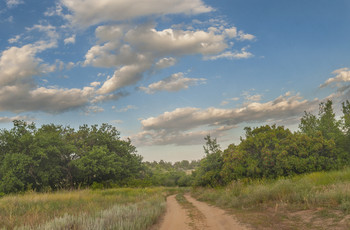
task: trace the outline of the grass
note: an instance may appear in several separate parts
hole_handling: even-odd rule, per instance
[[[168,192],[166,189],[160,188],[130,189],[132,188],[115,188],[117,189],[99,190],[63,191],[52,193],[37,193],[31,192],[21,195],[11,195],[0,198],[0,228],[5,229],[20,229],[24,230],[35,229],[146,229],[154,223],[165,210],[165,197]]]
[[[334,219],[342,224],[339,229],[350,229],[350,168],[346,168],[342,170],[329,172],[317,172],[305,175],[301,175],[289,178],[281,178],[277,180],[243,180],[234,182],[226,187],[217,189],[201,188],[193,189],[192,195],[200,200],[207,201],[220,207],[233,210],[246,222],[250,222],[254,227],[263,226],[264,228],[295,229],[299,229],[303,227],[319,229],[318,226],[325,225],[327,221],[332,223]],[[276,226],[275,223],[280,223],[280,226]]]

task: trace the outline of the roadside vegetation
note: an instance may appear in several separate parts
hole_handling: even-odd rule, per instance
[[[238,216],[240,220],[253,226],[253,227],[271,229],[350,229],[350,168],[346,168],[341,170],[328,172],[316,172],[287,178],[271,179],[237,180],[222,188],[210,188],[198,187],[192,190],[192,195],[198,199],[232,211]]]
[[[159,217],[165,210],[165,196],[173,191],[162,188],[146,188],[142,189],[130,188],[119,188],[118,189],[92,190],[60,191],[59,192],[43,193],[28,192],[21,195],[8,195],[0,199],[0,229],[48,229],[52,230],[61,229],[146,229],[155,223]]]
[[[206,155],[201,161],[199,167],[194,173],[194,188],[192,192],[194,197],[233,211],[242,220],[257,228],[270,229],[350,229],[350,105],[349,101],[342,103],[343,114],[338,121],[333,109],[332,100],[320,104],[318,116],[305,112],[299,125],[299,131],[293,132],[281,126],[271,126],[267,125],[255,128],[245,127],[246,135],[238,145],[232,144],[222,152],[216,140],[207,135],[204,148]]]

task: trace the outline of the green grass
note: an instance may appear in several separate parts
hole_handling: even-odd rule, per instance
[[[213,204],[228,209],[233,210],[243,215],[247,213],[252,216],[256,215],[254,221],[258,222],[259,218],[264,222],[269,215],[272,221],[297,221],[298,217],[297,214],[291,217],[290,213],[296,213],[302,210],[315,210],[311,214],[311,222],[320,217],[326,217],[332,219],[343,219],[350,214],[350,168],[346,168],[342,170],[327,172],[318,172],[287,178],[282,178],[275,180],[243,180],[234,182],[223,188],[209,189],[211,188],[193,188],[192,195],[198,199],[209,202]],[[349,221],[345,222],[350,228]],[[250,217],[246,220],[252,221]],[[297,224],[297,228],[301,226]],[[323,210],[321,212],[316,210]]]
[[[283,178],[276,180],[237,181],[224,188],[211,189],[207,188],[195,188],[192,192],[194,196],[200,199],[214,202],[218,205],[230,208],[253,208],[269,202],[278,202],[298,205],[305,208],[320,207],[330,207],[338,209],[347,214],[350,213],[350,167],[340,171],[326,172],[317,172],[305,175],[301,175],[290,178]]]
[[[110,229],[145,229],[153,224],[157,219],[165,210],[165,196],[169,191],[162,188],[146,188],[142,189],[120,188],[115,189],[97,190],[62,191],[53,193],[36,193],[32,192],[21,195],[11,195],[0,198],[0,228],[5,229]]]

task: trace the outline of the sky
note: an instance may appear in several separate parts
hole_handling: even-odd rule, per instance
[[[337,112],[341,102],[350,98],[350,1],[346,0],[219,0],[41,0],[0,0],[0,129],[11,129],[13,120],[23,120],[36,123],[38,127],[50,123],[77,128],[85,123],[89,125],[107,123],[116,127],[121,133],[122,139],[129,138],[146,161],[161,160],[172,161],[201,159],[204,155],[203,147],[206,134],[216,138],[223,149],[232,143],[239,143],[240,136],[244,136],[244,126],[256,127],[266,124],[282,125],[295,131],[305,110],[317,114],[318,104],[328,99],[333,100]]]

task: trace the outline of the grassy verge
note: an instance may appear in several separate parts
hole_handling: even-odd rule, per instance
[[[192,191],[193,196],[199,199],[227,209],[234,210],[235,213],[243,222],[250,223],[253,227],[271,229],[326,229],[330,227],[333,229],[350,229],[350,167],[343,170],[330,172],[320,172],[288,178],[273,180],[237,181],[226,187],[217,189],[197,188]]]
[[[146,229],[154,223],[157,219],[165,210],[165,196],[168,191],[162,188],[130,189],[132,188],[117,188],[119,189],[97,190],[63,191],[59,192],[42,194],[38,193],[28,193],[21,195],[14,195],[6,196],[0,199],[0,226],[4,229],[104,229]]]

